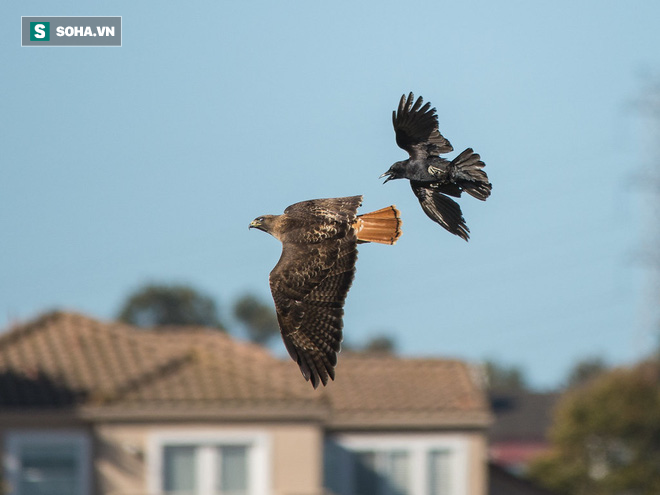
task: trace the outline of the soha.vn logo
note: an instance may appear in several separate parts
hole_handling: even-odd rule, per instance
[[[93,37],[100,36],[115,37],[115,26],[94,26],[95,30],[90,26],[57,26],[55,33],[58,37],[80,37],[88,36]],[[30,41],[50,41],[50,22],[30,22]]]
[[[50,41],[50,22],[30,22],[30,41]]]

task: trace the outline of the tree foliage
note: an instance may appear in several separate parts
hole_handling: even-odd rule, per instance
[[[484,364],[484,372],[486,376],[487,387],[491,390],[505,390],[514,391],[527,390],[528,386],[526,378],[520,367],[504,365],[488,359]]]
[[[383,334],[381,335],[376,335],[370,338],[362,348],[361,351],[365,353],[372,354],[394,354],[396,351],[396,343],[393,337]]]
[[[585,385],[590,381],[603,373],[609,368],[603,359],[599,357],[591,357],[582,360],[576,363],[568,374],[567,385],[570,388]]]
[[[118,320],[141,327],[153,327],[167,325],[198,325],[222,329],[220,322],[216,305],[213,299],[191,287],[182,285],[147,284],[129,295],[119,311]]]
[[[255,296],[251,294],[246,294],[238,299],[234,305],[233,311],[235,318],[243,324],[248,334],[249,339],[254,342],[263,345],[267,344],[271,339],[279,334],[279,327],[276,314],[274,308],[270,305],[263,302]]]
[[[341,347],[343,353],[378,355],[394,355],[397,351],[397,347],[395,339],[391,336],[384,333],[379,333],[371,336],[367,341],[360,345],[357,345],[350,341],[344,340]]]
[[[550,489],[565,495],[648,495],[660,493],[660,364],[656,361],[641,364],[633,368],[612,370],[589,382],[584,386],[569,391],[561,401],[556,412],[551,434],[553,450],[533,463],[530,468],[530,476]]]

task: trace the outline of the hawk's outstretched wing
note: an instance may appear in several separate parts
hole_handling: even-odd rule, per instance
[[[311,237],[303,239],[295,239],[293,231],[289,235],[290,240],[311,242],[343,234],[354,222],[357,214],[357,210],[362,202],[362,195],[348,197],[316,199],[299,202],[291,205],[284,210],[290,225],[289,229],[295,228],[292,224],[294,220],[299,220]]]
[[[422,106],[423,100],[420,96],[413,104],[414,96],[411,91],[406,100],[405,93],[401,98],[397,111],[393,111],[392,119],[396,135],[397,145],[409,153],[412,159],[424,159],[430,156],[436,156],[442,153],[447,153],[453,150],[452,144],[439,133],[438,126],[438,120],[435,108],[431,108],[429,102]]]

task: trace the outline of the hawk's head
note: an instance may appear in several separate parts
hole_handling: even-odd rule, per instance
[[[279,216],[271,215],[264,215],[256,218],[250,223],[249,228],[255,228],[261,230],[277,237],[275,234],[276,220]]]

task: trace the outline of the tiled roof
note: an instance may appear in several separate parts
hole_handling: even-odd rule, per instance
[[[308,419],[325,422],[330,428],[397,427],[403,426],[427,428],[486,425],[490,416],[483,393],[474,384],[468,367],[460,361],[432,359],[421,360],[347,355],[341,355],[336,381],[324,389],[315,391],[302,379],[296,366],[288,360],[279,360],[259,346],[235,340],[220,331],[202,328],[163,328],[156,330],[137,329],[126,324],[101,322],[76,313],[54,312],[0,335],[0,413],[30,409],[48,410],[72,408],[79,415],[112,418],[216,418],[285,420]]]
[[[252,403],[267,404],[276,411],[278,407],[288,410],[301,401],[313,415],[318,399],[309,393],[305,384],[296,382],[291,374],[283,373],[281,362],[258,346],[235,341],[220,331],[201,328],[176,328],[153,331],[137,329],[120,323],[105,323],[77,314],[56,312],[44,316],[29,324],[16,328],[0,337],[0,408],[23,407],[74,407],[134,414],[146,408],[149,412],[174,409],[208,411],[216,414],[226,409],[239,414],[260,410]]]
[[[334,386],[327,388],[333,407],[331,426],[339,428],[362,427],[367,424],[374,428],[392,426],[427,427],[431,420],[437,426],[459,426],[466,423],[487,424],[490,418],[484,393],[476,386],[471,370],[463,361],[443,359],[403,359],[391,356],[341,355]]]

